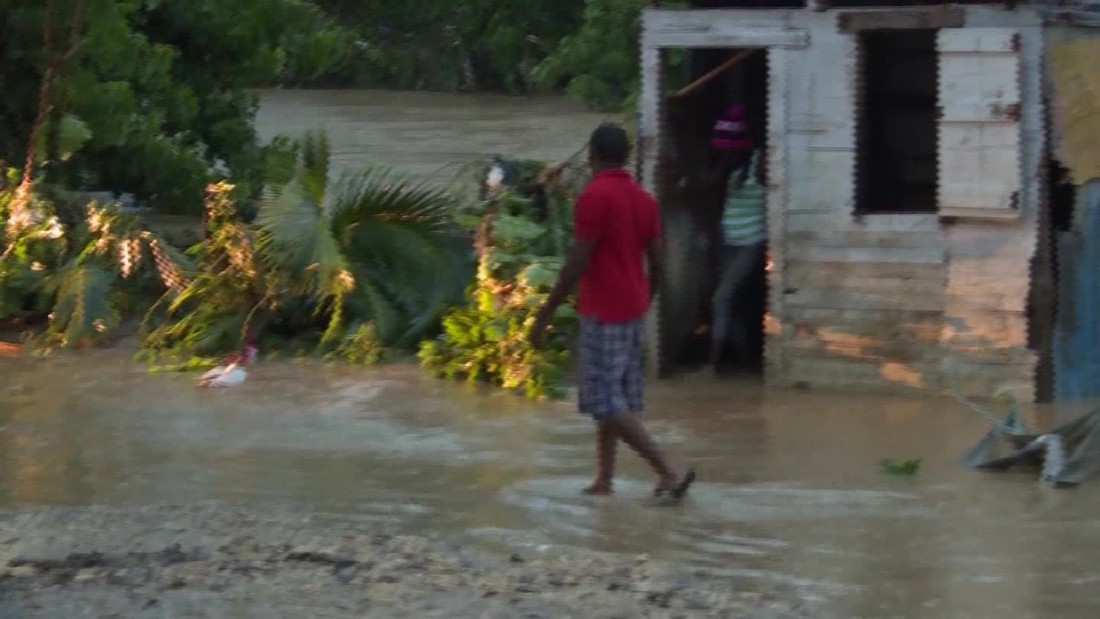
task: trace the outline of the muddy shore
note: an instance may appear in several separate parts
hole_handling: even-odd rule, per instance
[[[388,617],[757,617],[771,619],[822,616],[784,590],[766,591],[700,571],[689,572],[640,557],[553,548],[525,549],[504,557],[464,547],[461,540],[403,536],[365,529],[339,517],[267,508],[255,509],[208,504],[190,507],[162,506],[126,509],[104,508],[10,510],[0,513],[0,618],[154,617],[267,618]]]

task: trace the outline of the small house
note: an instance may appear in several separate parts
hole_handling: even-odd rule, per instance
[[[649,321],[651,369],[664,376],[692,362],[706,327],[715,275],[714,244],[722,198],[704,190],[696,178],[707,163],[707,137],[715,117],[731,99],[741,102],[756,125],[766,164],[768,266],[761,278],[760,329],[763,380],[770,385],[957,394],[970,397],[1009,395],[1026,402],[1100,395],[1100,49],[1100,11],[1091,6],[895,3],[877,7],[860,0],[828,2],[710,2],[728,8],[646,9],[641,24],[642,89],[638,125],[638,176],[661,202],[665,228],[666,283]]]

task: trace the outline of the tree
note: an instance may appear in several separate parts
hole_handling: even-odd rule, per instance
[[[185,3],[156,0],[85,0],[83,29],[68,29],[80,36],[63,74],[57,79],[55,48],[46,49],[38,33],[56,20],[55,31],[71,21],[79,0],[7,0],[0,4],[0,15],[7,31],[0,47],[0,83],[5,83],[5,97],[0,102],[0,159],[23,160],[36,117],[37,84],[56,83],[56,96],[48,103],[49,119],[44,128],[48,153],[47,179],[73,187],[131,192],[161,208],[177,212],[198,212],[204,186],[219,172],[229,175],[242,195],[259,195],[264,155],[252,125],[258,101],[244,88],[276,81],[287,65],[287,46],[312,52],[295,61],[298,72],[321,73],[340,58],[316,52],[325,20],[313,5],[299,0],[191,0]],[[66,127],[87,138],[72,153],[59,153],[58,145]],[[54,8],[69,7],[67,15]]]
[[[534,76],[544,87],[556,87],[563,84],[571,95],[595,107],[606,110],[618,110],[631,103],[639,91],[639,43],[640,17],[647,0],[588,0],[585,5],[582,25],[573,33],[563,39],[553,53],[539,65]]]

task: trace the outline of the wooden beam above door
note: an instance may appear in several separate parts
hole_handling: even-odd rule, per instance
[[[885,10],[851,11],[840,12],[837,16],[837,27],[841,33],[852,33],[871,30],[903,30],[960,28],[966,26],[966,12],[964,8],[955,6],[934,6],[918,8],[893,8]]]

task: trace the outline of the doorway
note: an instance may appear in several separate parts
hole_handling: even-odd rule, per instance
[[[665,227],[666,276],[661,298],[661,373],[665,375],[702,369],[711,362],[715,313],[712,302],[723,268],[722,219],[731,173],[714,174],[718,157],[710,142],[717,122],[734,102],[742,106],[748,134],[760,165],[758,181],[766,188],[766,148],[768,97],[768,50],[759,48],[690,49],[685,57],[683,83],[698,85],[687,94],[669,93],[665,100],[662,128],[659,190]],[[718,369],[723,376],[734,373],[762,375],[764,341],[763,326],[767,300],[765,260],[761,260],[758,269],[754,266],[726,309],[733,328],[746,333],[743,350],[724,345]]]

